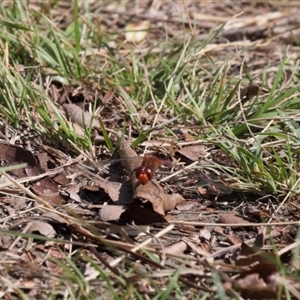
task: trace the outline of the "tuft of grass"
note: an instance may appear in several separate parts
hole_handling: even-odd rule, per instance
[[[42,5],[39,10],[23,1],[17,0],[11,2],[7,1],[0,7],[0,52],[2,59],[0,63],[0,111],[1,121],[20,133],[24,127],[35,131],[41,139],[71,155],[82,153],[95,158],[98,149],[113,153],[118,147],[117,132],[132,137],[130,141],[133,148],[139,148],[146,141],[170,141],[179,147],[186,142],[183,130],[194,143],[200,141],[223,151],[236,164],[232,167],[212,163],[208,166],[230,176],[234,190],[240,192],[249,192],[260,195],[271,194],[285,201],[296,198],[300,190],[299,170],[300,104],[299,68],[293,66],[288,49],[280,60],[267,63],[257,71],[245,66],[243,56],[252,50],[249,46],[235,48],[229,44],[222,44],[217,40],[225,26],[220,25],[213,27],[201,41],[198,37],[199,33],[190,25],[189,31],[182,25],[182,36],[166,36],[149,45],[136,45],[124,40],[122,33],[102,29],[97,11],[91,11],[88,2],[74,0],[70,6],[72,18],[68,21],[52,13],[62,1],[53,1],[48,5]],[[96,299],[95,285],[85,279],[77,263],[83,257],[79,254],[71,259],[66,256],[54,262],[63,270],[57,289],[66,288],[70,299]],[[107,285],[109,296],[115,299],[122,299],[122,291],[129,295],[131,291],[136,299],[144,299],[134,284],[126,285],[125,275],[119,278],[91,260],[87,259],[97,272],[103,283]],[[153,299],[168,299],[172,296],[179,298],[183,297],[185,290],[178,282],[181,268],[167,280],[163,291],[157,281],[147,278],[157,294]],[[72,120],[68,119],[60,103],[66,103],[80,103],[83,116],[88,109],[92,118],[78,130]],[[247,101],[241,95],[241,91],[245,86],[256,83],[260,91]],[[104,138],[104,143],[99,146],[94,146],[93,137],[95,131]],[[105,96],[114,90],[113,98],[105,102]],[[215,274],[215,283],[220,284],[220,278]],[[224,291],[219,289],[219,298],[224,297]],[[142,274],[132,268],[127,272]]]

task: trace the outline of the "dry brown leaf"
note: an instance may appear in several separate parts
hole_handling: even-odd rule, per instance
[[[81,202],[81,199],[78,193],[79,193],[80,189],[81,188],[77,185],[70,185],[72,186],[68,186],[65,190],[65,192],[69,194],[70,199],[71,199],[77,202]]]
[[[130,204],[128,209],[120,216],[120,220],[125,224],[129,224],[133,222],[137,225],[149,225],[155,223],[167,223],[166,219],[162,216],[153,210],[150,203],[149,202],[145,204],[139,203],[135,201]]]
[[[217,226],[215,227],[214,228],[214,232],[215,232],[222,235],[224,234],[224,228],[222,227]]]
[[[104,108],[107,104],[108,106],[108,104],[113,97],[115,93],[115,90],[117,89],[112,88],[108,90],[102,99],[102,103],[101,103]]]
[[[209,257],[210,255],[210,249],[206,243],[200,243],[200,247],[189,240],[184,238],[184,242],[194,251],[198,254],[205,257]]]
[[[110,198],[115,204],[119,205],[123,205],[128,204],[132,202],[132,189],[131,184],[130,186],[128,182],[121,183],[108,181],[106,185],[106,189],[105,189],[108,194]]]
[[[54,175],[52,178],[53,181],[60,185],[68,185],[72,181],[71,179],[67,177],[66,173],[63,171],[59,173]]]
[[[122,213],[128,208],[127,206],[113,205],[103,205],[102,208],[99,213],[100,215],[100,219],[105,222],[113,221],[117,221],[119,220]]]
[[[248,271],[243,272],[234,282],[235,289],[241,292],[241,294],[244,298],[255,299],[274,299],[278,298],[278,289],[281,281],[280,276],[278,272],[277,267],[272,264],[262,263],[255,266]]]
[[[14,174],[18,178],[23,178],[29,176],[36,176],[42,174],[43,170],[37,162],[35,158],[31,152],[20,147],[6,143],[0,142],[0,160],[4,161],[4,166],[19,163],[27,163],[27,167],[25,168],[11,171],[10,173]],[[59,205],[65,202],[61,197],[60,198],[58,185],[49,177],[45,177],[30,185],[35,193],[51,204]],[[41,158],[45,158],[48,155],[42,155]]]
[[[240,244],[242,241],[240,237],[236,235],[226,235],[226,236],[228,240],[229,241],[234,245]]]
[[[183,241],[179,241],[179,242],[172,244],[166,247],[165,248],[165,253],[167,253],[177,255],[183,255],[184,253],[187,249],[188,248],[186,243]]]
[[[247,221],[241,217],[237,216],[234,214],[228,213],[224,213],[226,214],[221,214],[219,221],[219,223],[230,224],[238,224],[236,225],[243,224],[249,224],[251,223]],[[233,226],[230,228],[236,228],[240,226],[238,226]]]
[[[48,222],[52,223],[61,224],[66,224],[67,222],[64,218],[60,216],[53,212],[48,212],[44,214],[43,213],[42,218]]]
[[[13,174],[18,178],[23,178],[29,176],[35,176],[41,174],[42,170],[40,166],[39,167],[35,158],[31,152],[18,146],[13,145],[6,143],[0,142],[0,159],[3,163],[3,166],[7,166],[15,164],[23,163],[27,163],[27,166],[28,167],[11,171],[9,172]]]
[[[36,194],[41,197],[50,204],[53,205],[61,205],[65,202],[63,198],[60,196],[59,192],[59,188],[57,184],[49,177],[45,177],[40,180],[32,185],[32,189],[35,193]]]
[[[50,161],[50,157],[48,156],[47,152],[39,152],[37,155],[40,165],[41,166],[43,170],[48,171],[48,162]]]
[[[83,128],[89,127],[90,125],[91,124],[93,128],[94,127],[98,128],[99,127],[99,123],[94,119],[93,118],[91,114],[82,110],[83,109],[74,104],[64,104],[63,107],[65,111],[68,118],[73,122],[79,125]]]
[[[85,189],[91,191],[99,191],[99,188],[103,189],[105,193],[107,193],[111,200],[117,205],[123,205],[128,204],[132,202],[132,187],[130,183],[126,181],[126,182],[121,183],[116,181],[100,180],[95,182],[97,186],[84,186]]]
[[[179,150],[177,150],[177,152],[188,159],[192,161],[196,161],[200,159],[200,158],[204,158],[207,155],[208,151],[209,148],[207,146],[200,144],[198,145],[188,146],[183,148]]]
[[[44,222],[38,221],[32,221],[27,231],[28,233],[32,233],[37,232],[42,235],[47,237],[52,238],[56,235],[56,233],[52,226],[49,224]]]
[[[194,201],[186,201],[182,203],[181,203],[176,206],[176,210],[177,209],[180,211],[185,211],[183,210],[187,211],[194,207],[195,206],[199,205],[198,204],[198,202]]]
[[[203,238],[208,241],[211,239],[211,232],[205,228],[201,229],[200,230],[200,238]]]
[[[243,242],[241,246],[240,252],[236,259],[236,265],[241,266],[245,266],[254,265],[259,263],[264,264],[271,264],[275,265],[277,260],[276,255],[277,254],[266,252],[261,250],[257,247],[255,246],[251,247],[246,244]]]

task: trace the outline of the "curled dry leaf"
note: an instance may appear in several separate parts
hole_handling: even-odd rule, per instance
[[[90,113],[84,111],[78,106],[74,104],[64,104],[63,107],[65,111],[68,118],[73,122],[79,125],[84,128],[90,126],[91,122],[93,127],[99,127],[98,121],[94,120]]]
[[[176,243],[170,245],[165,248],[165,253],[167,253],[175,255],[183,255],[184,253],[187,249],[188,248],[186,243],[184,241],[180,241]]]
[[[56,234],[55,230],[53,228],[50,224],[44,222],[38,221],[32,221],[27,231],[28,233],[32,233],[37,232],[42,235],[50,238],[54,237]]]
[[[241,217],[237,216],[234,214],[229,213],[225,213],[220,216],[219,223],[230,224],[237,224],[237,226],[232,226],[232,228],[236,228],[241,226],[238,224],[249,224],[251,223],[247,221]]]
[[[162,188],[158,188],[157,186],[152,183],[153,184],[151,187],[151,181],[150,183],[144,186],[141,185],[137,186],[135,195],[135,199],[138,199],[144,203],[149,202],[147,201],[151,202],[154,211],[164,216],[166,212],[171,210],[175,208],[177,204],[181,203],[185,200],[183,198],[180,194],[165,194]]]
[[[84,111],[78,106],[74,104],[64,104],[63,107],[65,111],[67,116],[70,120],[70,121],[74,123],[74,128],[76,131],[78,135],[84,136],[86,134],[85,133],[82,128],[85,128],[91,126],[98,129],[99,128],[99,124],[96,119],[94,119],[92,115],[88,112]],[[101,144],[104,140],[104,137],[99,135],[97,132],[94,132],[92,137],[94,141],[96,139],[97,144]],[[80,126],[78,129],[78,125]]]
[[[98,191],[99,187],[105,191],[113,202],[118,205],[123,205],[128,204],[132,202],[132,186],[128,183],[130,182],[124,182],[122,183],[114,181],[109,181],[102,179],[104,180],[99,180],[96,182],[97,186],[85,186],[85,190],[86,189],[90,191]]]

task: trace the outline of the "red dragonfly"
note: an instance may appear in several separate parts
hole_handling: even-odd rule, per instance
[[[172,164],[173,163],[167,160],[163,160],[155,156],[146,156],[144,157],[138,157],[124,158],[108,161],[106,161],[98,162],[97,165],[113,164],[117,162],[129,160],[135,160],[137,159],[142,160],[141,165],[135,169],[134,169],[132,173],[135,172],[136,177],[141,184],[144,185],[146,184],[153,179],[154,175],[158,168],[162,165],[171,166]]]
[[[174,167],[174,163],[169,160],[161,159],[155,156],[150,156],[140,157],[136,156],[132,157],[118,159],[114,160],[107,160],[96,163],[100,165],[112,164],[123,161],[141,160],[141,165],[133,169],[131,173],[135,172],[135,175],[138,180],[140,184],[144,185],[151,181],[154,177],[155,173],[160,166],[164,165],[168,167]],[[225,185],[221,182],[217,181],[207,178],[201,173],[198,177],[200,176],[201,180],[201,184],[196,184],[190,188],[196,188],[200,186],[208,186],[209,184],[213,185],[215,190],[219,190],[219,194],[227,194],[232,192],[232,190],[229,186],[225,184]],[[185,173],[189,169],[191,169],[199,163],[196,161],[183,168],[181,168],[177,171],[169,176],[164,178],[162,181],[166,181],[173,177],[178,175],[184,171]]]
[[[160,159],[154,156],[145,156],[143,159],[141,166],[138,167],[135,171],[136,177],[142,185],[144,185],[151,181],[154,175],[157,170],[163,163],[164,162]]]

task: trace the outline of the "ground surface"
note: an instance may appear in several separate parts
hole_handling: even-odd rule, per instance
[[[21,1],[6,2],[0,10],[3,29],[0,47],[3,60],[1,64],[0,155],[2,176],[0,186],[1,261],[0,294],[2,299],[223,299],[300,299],[299,270],[299,156],[300,120],[299,109],[300,1],[161,1],[32,1],[27,4]],[[136,176],[143,176],[142,164],[150,169],[149,182],[141,184]]]

